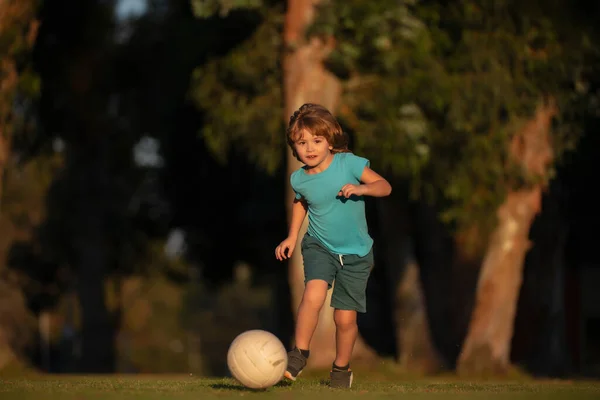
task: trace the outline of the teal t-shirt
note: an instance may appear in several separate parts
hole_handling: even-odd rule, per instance
[[[365,205],[363,196],[352,196],[347,199],[337,195],[341,188],[346,184],[359,184],[364,168],[370,165],[369,160],[350,153],[336,153],[327,169],[317,174],[307,174],[303,167],[292,173],[290,179],[291,185],[296,194],[297,199],[304,198],[308,205],[308,233],[319,240],[334,254],[366,256],[374,243],[368,232],[365,211]]]

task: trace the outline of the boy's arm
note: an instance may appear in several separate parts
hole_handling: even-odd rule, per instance
[[[292,213],[288,235],[290,237],[297,238],[299,232],[307,213],[307,205],[305,199],[295,199],[292,206]]]
[[[305,199],[295,199],[292,208],[292,214],[288,236],[284,241],[279,244],[275,250],[275,255],[278,260],[282,261],[291,257],[296,246],[299,231],[307,213],[307,205]]]
[[[352,195],[361,196],[385,197],[391,194],[392,188],[388,181],[368,167],[364,167],[360,180],[361,184],[357,185],[353,184],[347,184],[342,187],[339,192],[338,195],[348,198],[352,196]]]
[[[365,167],[361,176],[360,180],[362,183],[361,187],[362,191],[362,195],[366,195],[376,197],[383,197],[387,196],[391,194],[392,188],[388,181],[369,167]]]

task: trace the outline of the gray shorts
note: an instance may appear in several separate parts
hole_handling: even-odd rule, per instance
[[[318,279],[326,281],[329,288],[333,287],[331,302],[331,307],[343,310],[354,310],[362,313],[366,313],[366,287],[374,262],[373,249],[364,258],[357,255],[339,255],[331,253],[318,239],[306,234],[301,243],[301,247],[304,264],[305,283],[311,280]]]

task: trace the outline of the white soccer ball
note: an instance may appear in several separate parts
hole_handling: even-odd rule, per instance
[[[276,336],[269,332],[262,330],[250,330],[240,334],[234,339],[229,348],[227,356],[227,361],[228,367],[233,377],[246,387],[254,389],[263,389],[274,385],[280,381],[287,367],[287,353],[284,346]]]

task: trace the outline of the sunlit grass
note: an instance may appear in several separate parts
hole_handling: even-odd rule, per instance
[[[352,390],[331,389],[327,385],[326,374],[315,373],[292,384],[285,382],[263,391],[246,389],[234,380],[229,378],[213,379],[190,376],[141,375],[84,376],[40,375],[0,379],[0,400],[50,399],[106,399],[110,400],[135,398],[154,399],[198,399],[213,398],[224,399],[246,397],[272,399],[284,399],[359,398],[363,399],[386,398],[413,399],[482,399],[486,397],[513,399],[600,399],[600,383],[593,381],[495,381],[491,380],[479,381],[470,381],[448,378],[411,380],[406,378],[394,379],[388,376],[370,376],[357,374]]]

